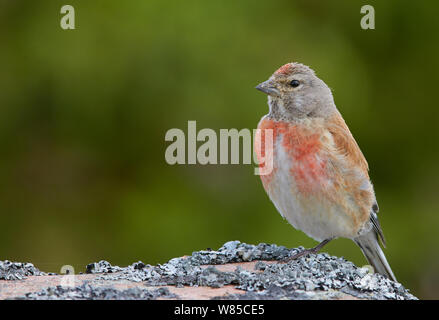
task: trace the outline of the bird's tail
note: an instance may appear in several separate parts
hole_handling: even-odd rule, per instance
[[[368,232],[354,239],[356,243],[361,249],[364,255],[368,261],[374,268],[375,272],[379,273],[394,281],[397,281],[385,256],[380,246],[376,231],[373,229]]]

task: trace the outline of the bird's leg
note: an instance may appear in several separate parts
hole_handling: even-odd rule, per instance
[[[319,252],[324,246],[330,242],[333,238],[329,238],[324,240],[316,246],[312,248],[308,249],[306,249],[292,256],[287,258],[286,261],[289,261],[297,259],[301,257],[313,253],[311,254],[315,254]]]

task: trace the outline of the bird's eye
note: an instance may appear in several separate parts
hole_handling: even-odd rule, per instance
[[[290,86],[295,88],[299,86],[300,85],[300,81],[296,80],[292,80],[289,84],[290,84]]]

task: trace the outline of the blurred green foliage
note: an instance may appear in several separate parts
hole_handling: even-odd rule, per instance
[[[290,60],[309,64],[333,90],[336,102],[368,160],[380,207],[380,219],[389,245],[385,251],[398,279],[421,298],[439,298],[439,201],[438,128],[439,38],[438,2],[428,1],[231,1],[115,1],[111,0],[37,1],[1,0],[0,5],[0,226],[0,259],[32,262],[42,270],[58,272],[63,264],[72,264],[78,272],[84,270],[85,264],[103,259],[122,266],[140,260],[153,264],[209,247],[216,248],[226,241],[237,239],[249,243],[269,242],[290,247],[316,245],[314,241],[285,222],[266,196],[258,177],[253,174],[253,165],[193,165],[169,166],[164,160],[166,130],[172,128],[186,129],[188,120],[197,120],[197,128],[255,128],[260,118],[267,113],[266,97],[253,88],[277,68]],[[346,257],[359,265],[366,263],[359,249],[349,240],[341,239],[331,243],[326,249],[329,253]],[[76,30],[62,30],[59,25],[63,4],[72,4],[76,10]],[[360,9],[365,3],[375,6],[376,30],[362,30]]]

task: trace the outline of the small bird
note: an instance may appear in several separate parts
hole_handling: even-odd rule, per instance
[[[269,113],[262,118],[258,126],[262,134],[255,139],[255,151],[260,164],[267,152],[271,152],[273,163],[271,172],[261,177],[264,188],[280,214],[292,225],[320,243],[315,247],[301,252],[289,259],[294,259],[305,254],[316,253],[331,240],[340,237],[352,239],[361,249],[367,259],[377,272],[396,282],[395,277],[380,246],[380,241],[385,248],[385,240],[377,215],[379,209],[372,184],[369,177],[367,162],[336,106],[330,89],[309,67],[299,63],[288,63],[279,68],[268,80],[255,87],[268,95]],[[264,135],[266,129],[271,129],[273,136],[272,150],[265,150]]]

